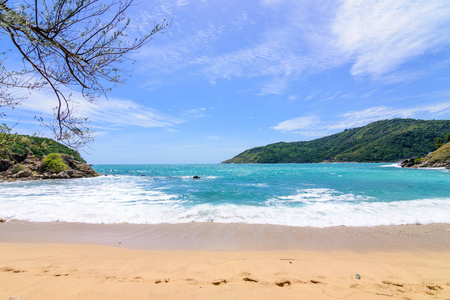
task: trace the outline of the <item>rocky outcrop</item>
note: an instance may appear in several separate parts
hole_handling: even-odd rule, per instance
[[[425,158],[408,159],[402,162],[400,165],[405,168],[445,168],[450,170],[450,143],[445,144],[435,151],[429,154]]]
[[[38,158],[27,148],[25,155],[11,155],[11,159],[2,159],[0,165],[0,181],[30,180],[53,179],[66,179],[75,178],[94,177],[100,175],[87,164],[75,160],[72,156],[63,154],[60,155],[64,163],[68,167],[63,172],[56,173],[44,167],[43,159]]]

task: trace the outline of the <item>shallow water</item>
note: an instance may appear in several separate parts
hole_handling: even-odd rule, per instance
[[[124,222],[143,224],[200,222],[234,222],[321,227],[345,225],[350,226],[363,226],[440,223],[450,223],[450,172],[443,170],[424,170],[402,169],[392,164],[267,164],[261,165],[98,165],[94,167],[99,173],[109,175],[95,178],[62,180],[4,183],[0,184],[0,218],[34,221],[60,221],[94,223],[120,223]],[[194,175],[201,176],[198,180],[191,179]]]

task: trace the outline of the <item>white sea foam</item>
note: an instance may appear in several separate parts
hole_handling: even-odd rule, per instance
[[[297,194],[290,196],[276,197],[259,206],[227,204],[204,204],[192,205],[178,195],[166,193],[158,188],[152,189],[152,180],[148,178],[117,176],[108,176],[103,178],[62,181],[8,184],[3,187],[0,199],[1,217],[9,219],[19,219],[31,221],[57,221],[99,223],[120,223],[125,222],[143,224],[201,222],[241,222],[253,224],[275,224],[282,225],[323,227],[344,225],[349,226],[367,226],[441,222],[450,223],[450,198],[386,202],[372,202],[371,198],[350,194],[346,194],[330,189],[309,189],[299,190]],[[291,205],[300,202],[305,205]]]
[[[450,223],[450,208],[449,199],[428,199],[412,201],[400,201],[387,203],[375,202],[371,203],[365,202],[357,204],[347,203],[327,203],[319,202],[303,207],[287,207],[283,205],[264,207],[228,205],[213,206],[208,204],[199,205],[183,213],[183,218],[177,222],[188,221],[206,222],[211,221],[228,223],[233,222],[240,222],[254,224],[273,224],[295,226],[301,226],[324,227],[345,225],[346,226],[367,226],[413,224],[417,223],[426,224],[436,222]]]
[[[332,189],[320,188],[314,188],[310,189],[297,190],[297,194],[288,196],[281,196],[268,200],[268,203],[285,203],[294,202],[309,203],[318,202],[341,201],[362,201],[372,199],[371,197],[357,195],[351,194],[347,194],[341,193]]]
[[[249,187],[253,187],[264,188],[268,187],[268,184],[264,183],[246,183],[244,184],[239,184],[240,186]]]
[[[400,163],[393,163],[395,164],[381,165],[380,167],[386,168],[387,167],[401,168]]]
[[[240,195],[246,186],[262,188],[257,191],[268,192],[274,187],[269,183],[248,183],[236,181],[236,185],[241,187],[236,194],[230,194],[230,203],[222,199],[215,204],[202,201],[195,203],[195,192],[214,192],[208,190],[208,185],[200,185],[201,181],[188,180],[181,177],[121,176],[104,176],[86,179],[2,183],[0,197],[0,218],[17,219],[40,222],[58,221],[94,223],[120,223],[124,222],[142,224],[201,222],[239,222],[255,224],[269,224],[322,227],[343,225],[350,226],[367,226],[441,222],[450,223],[450,198],[439,198],[384,202],[367,196],[341,192],[330,188],[315,188],[313,184],[302,184],[308,188],[299,189],[290,195],[275,196],[271,195],[269,200],[262,199],[258,205],[241,205],[233,204],[233,195]],[[204,183],[210,182],[216,184],[217,177],[211,176]],[[214,194],[220,198],[227,194],[221,191]]]

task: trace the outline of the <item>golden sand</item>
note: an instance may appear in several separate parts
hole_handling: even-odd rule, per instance
[[[448,246],[450,224],[403,227],[369,228],[338,228],[322,230],[321,243],[314,242],[317,248],[312,251],[300,246],[293,250],[229,251],[193,251],[184,249],[181,243],[178,250],[142,250],[125,248],[121,243],[114,246],[94,245],[79,243],[77,236],[80,232],[77,224],[72,226],[73,238],[78,244],[55,242],[64,237],[55,234],[54,224],[48,224],[54,240],[46,235],[44,243],[35,243],[31,236],[23,233],[20,242],[14,241],[11,231],[20,237],[21,228],[40,227],[39,234],[45,234],[44,225],[25,223],[18,227],[7,227],[0,224],[0,299],[217,299],[450,299],[450,250]],[[107,226],[105,232],[94,226],[89,228],[97,234],[98,245],[117,238],[117,232],[127,232],[124,225],[117,231]],[[346,231],[350,229],[354,239],[336,245],[336,237],[348,237]],[[138,228],[135,238],[146,238],[142,235],[142,227],[132,227],[130,234]],[[215,241],[211,240],[212,244],[225,240],[236,241],[236,234]],[[370,250],[374,237],[380,236],[380,245]],[[220,229],[222,225],[212,226],[207,230],[201,226],[206,239],[210,229]],[[241,225],[261,235],[257,226]],[[364,247],[355,247],[367,238],[371,242]],[[272,242],[282,243],[284,237],[274,236]],[[70,224],[59,224],[69,232]],[[305,230],[300,228],[290,228],[295,232]],[[182,236],[171,230],[173,237]],[[308,236],[303,233],[298,235],[308,240]],[[426,235],[435,237],[427,240]],[[263,229],[270,231],[270,226]],[[156,239],[156,234],[149,237]],[[23,240],[28,236],[29,241]]]

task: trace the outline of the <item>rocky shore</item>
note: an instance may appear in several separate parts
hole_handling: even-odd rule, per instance
[[[61,158],[64,165],[64,171],[56,172],[50,168],[46,168],[43,161],[45,157],[41,158],[37,157],[27,148],[24,155],[13,154],[10,159],[2,159],[0,165],[0,181],[32,180],[53,179],[66,179],[75,178],[94,177],[100,175],[87,164],[75,160],[72,156],[64,154],[59,155]]]
[[[399,165],[404,168],[445,168],[450,170],[450,143],[445,144],[435,151],[429,154],[423,158],[413,158],[405,160]]]

